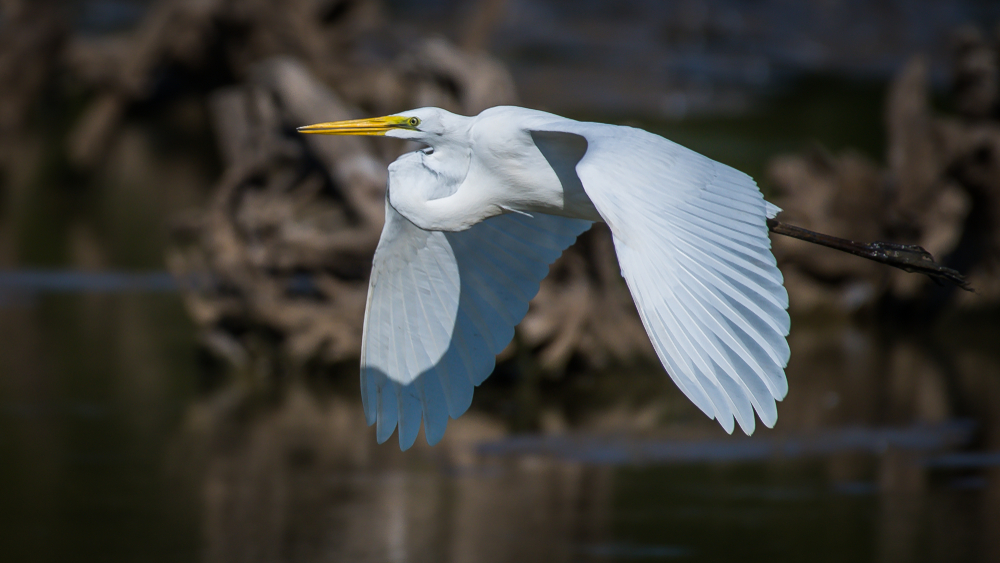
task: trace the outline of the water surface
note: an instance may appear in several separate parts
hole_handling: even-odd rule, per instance
[[[252,373],[212,379],[195,351],[193,332],[174,293],[41,293],[21,304],[6,302],[0,314],[0,507],[0,559],[11,561],[553,561],[988,561],[1000,557],[1000,415],[1000,358],[987,339],[945,330],[934,331],[920,344],[845,325],[833,328],[803,326],[793,331],[789,398],[780,405],[778,428],[759,430],[752,438],[728,436],[689,405],[662,374],[646,365],[538,389],[537,431],[511,432],[520,416],[515,383],[499,379],[480,391],[472,411],[451,424],[443,444],[400,452],[394,441],[377,447],[348,374],[283,372],[278,383],[257,380]]]

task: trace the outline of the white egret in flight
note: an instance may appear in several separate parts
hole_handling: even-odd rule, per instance
[[[299,128],[299,132],[338,135],[382,135],[415,141],[427,147],[401,156],[389,166],[385,225],[374,257],[364,323],[361,357],[361,390],[367,422],[376,425],[378,443],[386,442],[398,424],[401,449],[412,446],[423,420],[426,440],[433,445],[443,437],[448,417],[457,418],[470,407],[474,389],[492,373],[496,355],[507,346],[553,261],[597,220],[609,224],[620,267],[656,353],[674,383],[706,414],[732,433],[735,420],[746,434],[753,433],[756,413],[768,428],[777,421],[776,403],[788,392],[784,370],[789,358],[788,297],[770,247],[767,222],[781,210],[766,201],[750,176],[651,133],[631,127],[581,122],[536,110],[497,106],[471,118],[434,108],[423,108],[385,117],[325,123]]]

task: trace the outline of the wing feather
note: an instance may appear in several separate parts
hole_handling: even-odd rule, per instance
[[[460,232],[422,231],[386,203],[386,223],[374,260],[366,312],[361,365],[362,397],[368,424],[377,424],[377,440],[383,444],[398,425],[400,448],[405,450],[415,442],[422,421],[428,443],[433,444],[443,437],[449,416],[456,419],[470,407],[474,389],[488,377],[495,366],[495,356],[513,339],[514,327],[523,317],[550,265],[592,222],[539,214],[532,217],[511,214],[493,217]]]
[[[570,133],[586,138],[587,150],[575,167],[583,188],[612,231],[620,265],[653,346],[674,382],[699,408],[731,433],[735,420],[748,435],[755,429],[754,410],[766,426],[771,427],[777,419],[776,401],[785,397],[787,386],[784,370],[790,354],[786,338],[790,327],[783,278],[771,253],[766,220],[781,210],[764,201],[755,183],[748,176],[653,134],[636,129],[556,119],[537,130]]]

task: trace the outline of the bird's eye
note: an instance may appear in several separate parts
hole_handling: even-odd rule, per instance
[[[420,119],[416,117],[411,117],[407,122],[409,126],[414,127],[418,126],[420,123]]]

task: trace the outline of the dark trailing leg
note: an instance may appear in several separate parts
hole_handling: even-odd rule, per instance
[[[911,273],[922,273],[938,281],[951,283],[967,291],[974,291],[969,283],[960,272],[937,263],[929,252],[919,246],[882,242],[862,243],[819,233],[781,222],[775,219],[767,219],[767,225],[770,232],[798,239],[839,250],[904,270]]]

